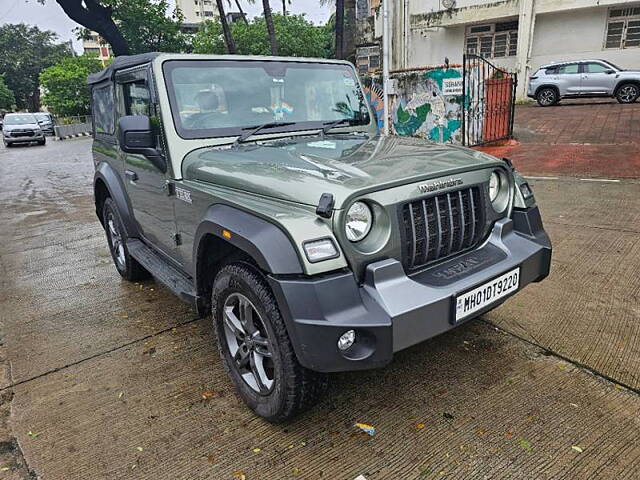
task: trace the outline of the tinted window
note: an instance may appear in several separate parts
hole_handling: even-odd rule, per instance
[[[124,107],[124,115],[140,115],[151,116],[150,92],[145,80],[138,80],[134,82],[128,82],[121,85]]]
[[[585,65],[585,72],[588,73],[603,73],[611,69],[610,67],[603,65],[599,63],[588,63],[586,64]]]
[[[579,69],[579,65],[577,64],[569,64],[571,65],[566,65],[558,67],[558,73],[561,74],[577,74]]]
[[[92,107],[95,132],[109,135],[114,133],[114,110],[113,87],[110,83],[107,87],[93,88],[93,96]]]

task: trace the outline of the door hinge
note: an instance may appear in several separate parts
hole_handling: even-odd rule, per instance
[[[171,196],[175,194],[175,186],[174,182],[170,180],[166,180],[164,185],[163,188],[166,192],[167,196]]]
[[[181,235],[180,233],[174,233],[172,236],[174,244],[177,246],[179,246],[182,244],[182,240]]]

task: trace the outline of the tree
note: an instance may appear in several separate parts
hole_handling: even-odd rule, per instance
[[[34,26],[30,26],[23,24],[5,24],[0,27],[0,70],[3,74],[6,84],[15,96],[16,108],[21,109],[38,110],[40,105],[39,96],[39,74],[46,68],[54,64],[66,56],[72,56],[72,51],[69,45],[56,43],[57,35],[50,31],[43,31]]]
[[[44,90],[43,103],[54,113],[62,116],[85,115],[90,113],[89,89],[87,83],[87,76],[92,73],[96,73],[102,69],[102,64],[95,56],[83,55],[76,57],[69,57],[49,67],[40,74],[40,82]]]
[[[236,47],[226,16],[223,5],[222,0],[216,0],[216,2],[220,19],[220,22],[228,54],[236,54]]]
[[[296,56],[328,58],[332,56],[332,30],[324,27],[315,26],[302,15],[281,15],[276,13],[273,17],[274,26],[280,39],[280,54],[287,56]],[[232,33],[237,45],[238,53],[245,55],[268,55],[272,52],[268,37],[266,21],[264,17],[256,17],[248,25],[241,22],[231,24]],[[208,21],[202,24],[193,41],[193,52],[198,53],[206,53],[225,54],[225,47],[220,23]]]
[[[4,77],[0,74],[0,110],[11,110],[15,104],[15,97],[13,91],[8,87],[4,81]]]
[[[271,50],[271,55],[278,55],[278,48],[275,30],[273,21],[273,17],[270,6],[269,0],[262,0],[263,6],[263,11],[268,33]]]
[[[334,21],[335,27],[335,58],[340,59],[344,58],[344,10],[345,12],[344,4],[344,0],[320,0],[320,5],[326,6],[335,3],[335,8],[336,8]]]
[[[176,8],[172,13],[168,13],[170,8],[168,0],[56,0],[68,16],[84,28],[80,29],[80,36],[85,37],[90,30],[96,32],[111,46],[115,56],[155,51],[181,51],[187,48],[187,37],[180,31],[184,18],[180,10]],[[47,0],[37,0],[43,3]]]

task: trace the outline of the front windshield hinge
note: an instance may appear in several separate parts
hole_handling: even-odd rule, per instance
[[[167,192],[167,196],[171,196],[175,194],[175,185],[173,181],[171,180],[166,180],[164,186],[163,184],[163,189]]]

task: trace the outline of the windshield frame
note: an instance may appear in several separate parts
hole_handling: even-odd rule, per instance
[[[27,125],[37,125],[38,122],[35,116],[31,113],[10,113],[5,115],[3,122],[4,125],[12,126]],[[7,123],[7,119],[19,117],[23,117],[24,116],[31,116],[33,121],[17,123]]]
[[[260,64],[277,62],[282,63],[303,64],[312,68],[316,67],[321,68],[327,66],[343,66],[351,69],[356,80],[358,88],[362,94],[369,118],[368,123],[356,123],[343,128],[353,128],[358,127],[362,130],[370,129],[375,117],[368,102],[355,68],[349,62],[321,61],[279,59],[275,60],[249,58],[251,59],[197,59],[189,60],[171,59],[162,63],[162,72],[169,101],[171,119],[175,130],[180,138],[188,140],[232,137],[241,135],[247,131],[247,127],[252,127],[250,123],[241,126],[203,129],[191,129],[183,128],[179,119],[179,108],[176,93],[173,82],[172,71],[177,68],[201,67],[205,64],[217,64],[217,66],[237,66],[242,63]],[[301,132],[312,130],[321,130],[326,124],[328,120],[313,120],[315,121],[296,122],[292,125],[265,128],[259,135]]]

